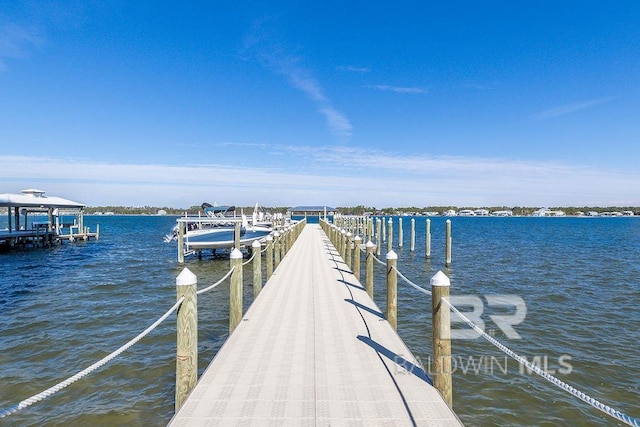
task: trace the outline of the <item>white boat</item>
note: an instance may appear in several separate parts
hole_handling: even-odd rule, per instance
[[[542,208],[535,211],[530,215],[532,216],[545,217],[562,217],[566,216],[565,212],[560,210],[552,210],[548,208]]]
[[[507,217],[513,216],[513,211],[511,210],[499,210],[491,213],[492,216],[505,217],[509,216]]]
[[[239,240],[240,246],[251,246],[254,241],[260,241],[266,238],[273,230],[272,226],[259,224],[254,220],[251,224],[243,213],[240,217],[235,216],[235,206],[215,206],[205,203],[201,206],[206,216],[186,216],[179,218],[171,233],[165,236],[165,242],[170,242],[178,239],[180,225],[184,227],[184,235],[183,239],[186,251],[208,249],[234,248],[235,242],[236,224],[239,224]]]

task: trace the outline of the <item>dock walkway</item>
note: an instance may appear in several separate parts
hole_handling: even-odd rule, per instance
[[[319,225],[309,224],[303,231],[245,315],[243,320],[217,354],[182,407],[170,422],[170,426],[252,425],[257,426],[412,426],[460,426],[461,422],[443,400],[411,353],[386,320],[380,310],[348,268]]]

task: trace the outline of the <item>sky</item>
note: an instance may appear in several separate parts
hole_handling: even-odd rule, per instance
[[[489,207],[640,206],[640,1],[479,1],[320,2],[22,1],[0,0],[0,193],[36,188],[92,206],[114,205],[187,207],[207,203],[276,206],[312,205],[389,207],[430,206]]]

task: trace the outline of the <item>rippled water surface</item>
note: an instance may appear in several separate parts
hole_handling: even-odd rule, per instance
[[[404,217],[404,248],[393,247],[399,256],[399,270],[417,284],[428,287],[430,278],[440,269],[451,277],[453,295],[464,295],[481,301],[485,329],[518,353],[536,361],[564,381],[621,411],[640,418],[640,383],[640,218],[453,218],[453,260],[451,268],[444,269],[444,218],[431,218],[432,258],[425,259],[425,218],[416,217],[416,251],[409,251],[410,218]],[[181,269],[176,260],[176,248],[161,241],[176,219],[172,217],[121,216],[86,216],[85,225],[100,224],[101,240],[62,245],[54,248],[17,251],[0,254],[0,409],[8,408],[93,364],[145,329],[175,303],[175,279]],[[165,425],[174,413],[175,316],[171,317],[152,333],[109,364],[50,397],[0,421],[0,425]],[[618,425],[613,419],[522,368],[485,340],[453,340],[454,368],[454,409],[466,425]],[[399,281],[399,333],[416,356],[427,365],[431,351],[430,299]],[[199,364],[201,373],[227,337],[228,322],[228,285],[223,285],[199,298]],[[507,338],[490,316],[515,314],[513,308],[488,306],[486,295],[518,296],[526,305],[526,318],[514,328],[522,339]],[[190,259],[186,264],[198,277],[200,287],[213,283],[229,270],[227,258],[211,260],[207,254],[202,260]],[[385,309],[384,267],[376,266],[376,302]],[[245,305],[251,304],[250,274],[246,274]],[[394,239],[397,243],[397,217]]]

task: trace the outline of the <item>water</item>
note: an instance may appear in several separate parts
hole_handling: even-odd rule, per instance
[[[425,218],[416,217],[416,252],[409,252],[409,218],[404,217],[404,248],[393,248],[399,255],[399,271],[415,282],[428,288],[429,279],[441,268],[451,277],[453,295],[464,295],[481,300],[486,330],[530,361],[533,357],[564,381],[623,412],[640,418],[640,383],[640,317],[637,310],[640,300],[640,218],[453,218],[453,264],[448,270],[444,268],[444,218],[432,218],[432,259],[424,259]],[[10,252],[0,257],[0,408],[7,408],[82,370],[125,343],[162,315],[175,302],[175,277],[180,273],[175,246],[164,244],[162,238],[175,222],[174,217],[126,216],[88,216],[84,223],[92,228],[100,223],[101,240],[62,245],[54,248]],[[39,403],[1,420],[0,425],[165,425],[174,413],[175,314],[147,337],[106,366]],[[454,367],[454,409],[466,425],[618,425],[615,421],[534,374],[520,371],[519,365],[482,339],[453,341]],[[399,281],[399,332],[412,352],[426,364],[431,353],[430,299]],[[199,369],[202,373],[228,335],[228,284],[199,297]],[[488,306],[485,296],[496,294],[519,296],[526,305],[526,318],[514,328],[523,339],[509,339],[489,316],[515,314],[515,308]],[[227,259],[189,259],[186,264],[198,277],[200,287],[213,283],[229,270]],[[376,266],[376,302],[385,309],[384,267]],[[251,304],[250,274],[246,274],[245,305]],[[397,245],[397,218],[393,237]]]

